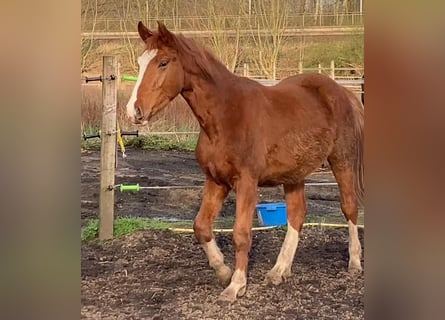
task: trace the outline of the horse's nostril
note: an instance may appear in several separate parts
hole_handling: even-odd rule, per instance
[[[142,111],[140,107],[135,107],[135,115],[138,120],[140,120],[142,117],[143,116]]]

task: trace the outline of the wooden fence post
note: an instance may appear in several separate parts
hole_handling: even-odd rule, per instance
[[[334,60],[331,60],[330,64],[331,78],[335,80],[335,65]]]
[[[116,145],[116,129],[117,81],[117,74],[118,68],[116,56],[103,56],[102,91],[103,104],[102,115],[101,140],[101,171],[99,208],[100,212],[99,235],[100,240],[112,239],[113,235],[114,209],[114,189],[110,189],[114,184],[115,177]]]
[[[318,73],[321,74],[322,72],[322,67],[320,62],[318,65]]]

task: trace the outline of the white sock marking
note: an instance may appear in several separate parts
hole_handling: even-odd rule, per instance
[[[237,295],[243,295],[245,291],[245,289],[247,282],[246,273],[240,270],[241,269],[236,269],[232,276],[231,281],[229,285],[223,292],[223,294],[226,293],[231,295],[233,294],[235,299]]]
[[[349,263],[351,266],[351,263],[357,267],[361,267],[360,257],[361,255],[361,245],[358,236],[358,230],[357,225],[353,224],[350,220],[348,220],[349,236],[349,255],[350,263]]]
[[[299,232],[296,230],[288,223],[286,236],[284,240],[278,257],[275,265],[271,271],[276,272],[281,276],[286,271],[290,271],[293,260],[298,246],[299,238]]]
[[[212,240],[202,245],[204,250],[206,253],[209,261],[209,265],[216,270],[217,269],[223,265],[224,265],[224,257],[216,243],[215,239],[212,239]]]

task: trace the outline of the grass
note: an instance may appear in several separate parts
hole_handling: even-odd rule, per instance
[[[90,139],[88,140],[82,140],[81,143],[81,149],[90,150],[100,150],[101,146],[101,142],[100,139]]]
[[[156,219],[152,219],[135,217],[117,217],[114,222],[114,237],[117,237],[132,233],[139,230],[151,229],[162,230],[175,227],[180,228],[192,228],[192,221],[165,221]],[[308,215],[305,220],[305,223],[315,223],[344,224],[346,223],[342,215]],[[99,227],[99,219],[93,219],[82,229],[81,236],[82,241],[90,241],[98,239]],[[214,228],[232,228],[236,219],[232,216],[222,217],[215,220]],[[364,224],[364,214],[359,212],[358,224]],[[254,222],[254,226],[259,226],[258,221],[255,215]],[[286,226],[280,226],[285,230],[286,230]]]
[[[184,138],[175,138],[167,136],[155,135],[151,135],[149,136],[141,136],[130,139],[127,142],[128,146],[137,147],[146,150],[165,150],[188,151],[194,151],[197,143],[197,136],[188,137]]]
[[[173,227],[184,227],[184,222],[171,222],[163,221],[155,219],[150,219],[134,217],[117,217],[114,222],[114,237],[119,237],[128,234],[132,233],[139,230],[149,229],[164,230]],[[82,241],[90,241],[94,240],[98,238],[99,230],[99,219],[91,219],[85,228],[82,229],[81,236]]]
[[[82,135],[81,146],[82,149],[100,149],[101,143],[100,139],[98,138],[91,138],[86,140],[82,137],[86,136],[90,136],[98,134],[100,131],[100,126],[98,125],[94,125],[86,124],[82,123],[81,126]]]
[[[356,34],[342,40],[335,40],[323,42],[317,42],[309,43],[305,49],[305,61],[304,63],[305,67],[316,67],[320,63],[324,66],[329,66],[331,60],[335,60],[336,67],[344,67],[359,66],[363,65],[364,57],[364,47],[363,34]]]
[[[144,136],[129,138],[123,137],[124,145],[127,147],[139,148],[145,150],[164,150],[187,151],[194,151],[197,143],[197,135],[184,138],[175,138],[167,136],[156,135]],[[81,148],[91,150],[99,150],[101,146],[101,141],[98,137],[93,139],[83,140],[81,142]],[[97,129],[95,132],[98,133]]]

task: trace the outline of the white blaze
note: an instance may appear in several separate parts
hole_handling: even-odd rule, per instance
[[[139,71],[138,78],[134,87],[130,98],[127,104],[126,108],[127,112],[127,116],[131,119],[134,119],[135,115],[135,110],[134,105],[137,99],[137,92],[149,62],[155,57],[157,53],[156,49],[148,51],[146,50],[138,59]]]

